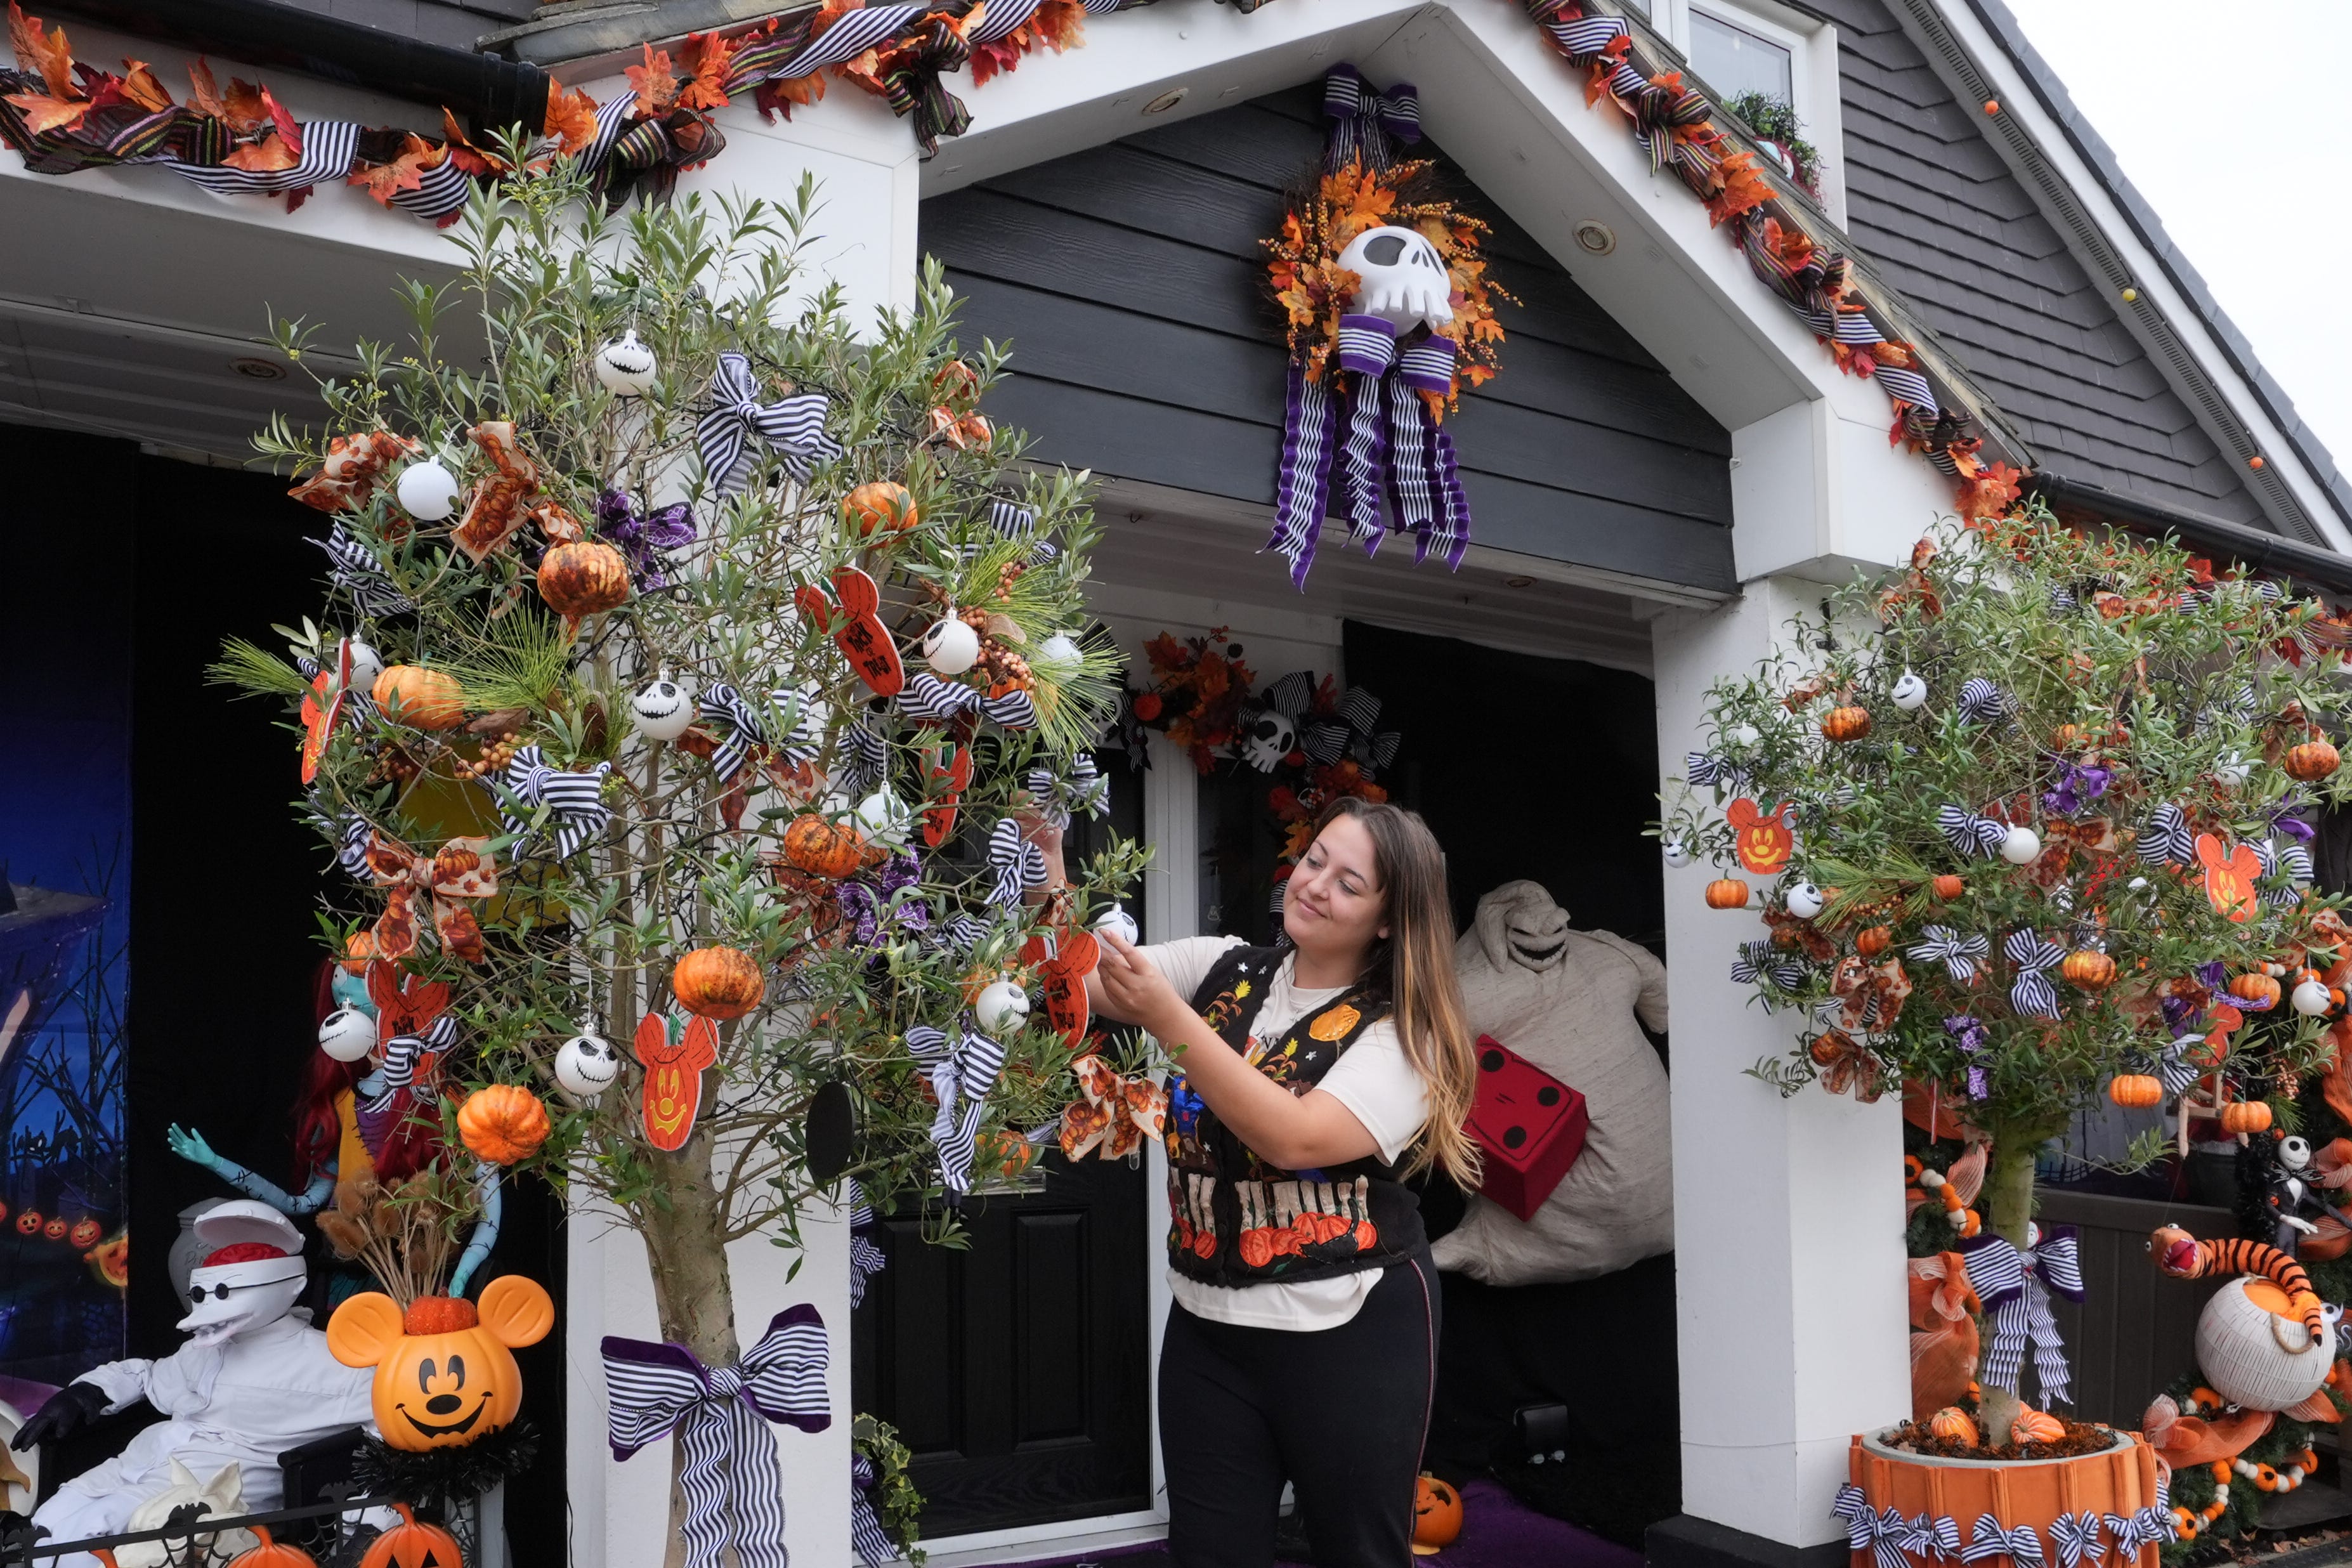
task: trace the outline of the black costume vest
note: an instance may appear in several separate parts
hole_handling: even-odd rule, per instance
[[[1180,1075],[1172,1079],[1166,1143],[1170,1158],[1171,1255],[1172,1268],[1191,1279],[1223,1287],[1318,1279],[1394,1265],[1423,1251],[1427,1247],[1416,1195],[1379,1154],[1325,1170],[1289,1172],[1266,1164],[1224,1127]],[[1294,1023],[1279,1041],[1265,1040],[1254,1066],[1295,1096],[1306,1095],[1366,1029],[1391,1012],[1386,997],[1368,989],[1355,989]],[[1281,949],[1240,946],[1219,957],[1193,998],[1193,1005],[1228,1046],[1249,1057],[1249,1031],[1285,955]]]

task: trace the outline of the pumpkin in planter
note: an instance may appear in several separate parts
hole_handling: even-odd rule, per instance
[[[509,1275],[495,1279],[483,1290],[478,1309],[458,1298],[424,1297],[404,1312],[388,1295],[368,1291],[350,1298],[337,1309],[327,1329],[328,1349],[344,1365],[374,1369],[371,1397],[373,1413],[387,1446],[413,1453],[464,1446],[509,1425],[520,1407],[522,1378],[511,1349],[537,1343],[553,1326],[554,1304],[544,1288],[524,1277]]]
[[[551,1123],[544,1105],[529,1090],[514,1085],[494,1084],[470,1094],[457,1112],[457,1128],[467,1148],[479,1157],[495,1164],[511,1164],[536,1152],[551,1134]]]
[[[457,679],[445,672],[418,666],[394,665],[383,669],[372,687],[371,696],[377,707],[396,721],[415,729],[438,731],[456,728],[465,721],[465,694]]]
[[[2283,763],[2284,771],[2300,782],[2314,783],[2332,775],[2340,764],[2340,754],[2334,745],[2323,740],[2315,740],[2296,745],[2288,751]]]
[[[805,813],[793,820],[784,836],[784,855],[790,863],[802,871],[831,880],[840,880],[855,874],[863,863],[866,847],[863,837],[852,826],[837,825],[814,813]]]
[[[2011,1426],[2011,1440],[2019,1445],[2056,1442],[2065,1436],[2066,1426],[2063,1419],[2048,1413],[2027,1408],[2021,1409]]]
[[[690,1013],[721,1022],[740,1017],[758,1007],[764,995],[764,978],[756,961],[740,950],[717,945],[694,950],[679,959],[671,974],[672,989],[681,1005]]]
[[[1464,1505],[1459,1492],[1447,1483],[1428,1474],[1417,1478],[1415,1489],[1413,1545],[1437,1550],[1457,1541],[1463,1525]]]
[[[1957,1406],[1948,1406],[1935,1413],[1929,1422],[1930,1431],[1938,1437],[1976,1447],[1981,1441],[1976,1421],[1968,1412]]]
[[[401,1522],[377,1535],[361,1560],[360,1568],[463,1568],[462,1551],[452,1533],[436,1525],[418,1521],[407,1503],[394,1502]]]
[[[557,545],[547,552],[537,571],[538,592],[551,609],[571,620],[613,609],[627,601],[631,588],[626,561],[618,551],[602,542],[582,541]]]

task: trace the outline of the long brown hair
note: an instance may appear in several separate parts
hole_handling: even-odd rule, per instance
[[[1480,1151],[1465,1131],[1475,1092],[1476,1056],[1463,1010],[1454,963],[1454,931],[1444,859],[1438,843],[1419,814],[1396,806],[1342,795],[1327,805],[1317,825],[1317,836],[1341,816],[1357,820],[1371,837],[1390,935],[1375,942],[1369,956],[1365,983],[1385,993],[1403,1054],[1423,1079],[1429,1097],[1429,1117],[1406,1162],[1407,1174],[1435,1167],[1465,1189],[1476,1187],[1481,1171]]]

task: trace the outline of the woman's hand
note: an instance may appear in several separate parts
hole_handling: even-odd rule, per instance
[[[1099,930],[1096,932],[1101,953],[1091,979],[1098,984],[1103,1012],[1141,1027],[1174,1046],[1186,1025],[1198,1025],[1197,1016],[1154,963],[1118,932]]]

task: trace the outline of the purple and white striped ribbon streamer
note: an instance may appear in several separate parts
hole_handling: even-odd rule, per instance
[[[1302,592],[1314,558],[1329,499],[1330,477],[1339,438],[1342,401],[1334,389],[1309,377],[1303,364],[1296,361],[1289,365],[1283,454],[1277,481],[1275,529],[1265,547],[1290,562],[1293,586]]]
[[[1351,66],[1342,65],[1327,73],[1323,112],[1330,123],[1325,158],[1325,169],[1334,171],[1360,163],[1369,171],[1382,171],[1395,163],[1397,143],[1418,143],[1422,133],[1417,91],[1412,83],[1398,83],[1383,94]]]
[[[880,1568],[900,1555],[883,1530],[868,1492],[879,1479],[872,1461],[864,1454],[854,1454],[852,1465],[852,1507],[851,1524],[853,1550],[866,1568]]]
[[[730,1546],[737,1568],[788,1568],[781,1478],[769,1423],[786,1424],[810,1433],[824,1431],[831,1423],[826,1381],[830,1348],[818,1309],[803,1302],[777,1314],[759,1342],[736,1365],[712,1370],[683,1345],[605,1337],[601,1347],[608,1390],[608,1441],[617,1462],[663,1436],[675,1434],[680,1451],[679,1482],[688,1504],[681,1530],[688,1568],[719,1568]]]
[[[946,1032],[931,1026],[914,1026],[904,1037],[910,1055],[922,1067],[939,1106],[929,1132],[940,1166],[941,1184],[951,1198],[960,1198],[971,1190],[972,1166],[977,1155],[976,1137],[985,1099],[993,1089],[1005,1063],[1005,1047],[989,1037],[970,1029],[960,1029],[953,1044]]]

